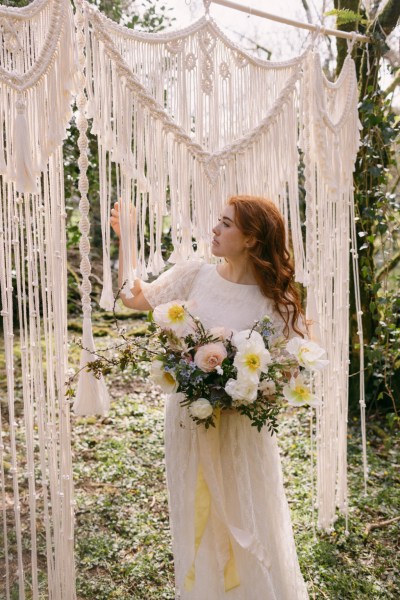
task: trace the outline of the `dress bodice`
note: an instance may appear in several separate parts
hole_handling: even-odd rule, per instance
[[[208,264],[201,261],[188,261],[174,266],[151,283],[142,282],[142,290],[145,297],[153,308],[161,304],[176,300],[189,301],[189,308],[191,313],[199,318],[206,328],[217,327],[223,327],[233,330],[241,330],[251,328],[255,321],[267,315],[271,318],[276,334],[282,333],[283,321],[275,309],[272,300],[264,296],[256,284],[252,285],[235,283],[225,279],[219,274],[215,264]]]
[[[252,327],[254,322],[267,314],[272,317],[274,312],[271,300],[264,296],[257,285],[248,285],[235,283],[223,278],[218,272],[215,264],[204,264],[198,272],[193,282],[188,296],[192,313],[199,317],[203,324],[207,328],[219,326],[238,331]]]

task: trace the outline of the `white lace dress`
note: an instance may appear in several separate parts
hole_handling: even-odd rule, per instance
[[[309,597],[299,568],[292,530],[289,510],[283,487],[280,459],[276,439],[265,430],[259,432],[251,426],[248,418],[234,413],[221,415],[219,429],[199,427],[189,418],[187,408],[180,407],[178,395],[170,395],[167,400],[165,423],[166,465],[176,582],[176,598],[183,600],[303,600]],[[222,326],[231,329],[239,330],[250,328],[256,320],[267,314],[273,318],[276,329],[282,328],[282,323],[273,309],[271,301],[263,296],[256,285],[236,284],[223,279],[214,266],[194,260],[175,266],[160,276],[155,282],[143,284],[143,293],[152,307],[173,300],[191,300],[191,314],[196,314],[206,327]],[[196,486],[200,461],[204,470],[211,497],[211,508],[204,533],[196,553],[194,521]],[[231,543],[240,584],[225,592],[224,569],[229,551],[227,540]],[[194,563],[195,581],[191,591],[186,591],[185,580]]]

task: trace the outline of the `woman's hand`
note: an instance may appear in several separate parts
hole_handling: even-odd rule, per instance
[[[115,201],[114,206],[111,210],[110,224],[117,237],[120,238],[120,230],[119,209],[119,203]]]
[[[122,198],[119,198],[119,201],[114,203],[114,207],[111,210],[110,225],[119,239],[121,234],[120,225],[120,217],[119,208],[122,202]],[[130,214],[131,226],[134,230],[136,226],[136,207],[130,207]]]

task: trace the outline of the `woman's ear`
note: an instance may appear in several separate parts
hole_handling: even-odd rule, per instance
[[[248,248],[252,248],[254,247],[256,243],[256,239],[252,236],[248,238],[247,239],[245,243],[245,247]]]

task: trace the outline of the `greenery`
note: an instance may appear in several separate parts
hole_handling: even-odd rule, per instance
[[[353,52],[359,79],[359,113],[362,126],[361,137],[361,147],[357,158],[354,178],[355,188],[357,251],[359,255],[361,298],[366,359],[365,369],[366,397],[368,409],[372,411],[378,410],[396,420],[399,405],[400,387],[400,300],[399,293],[400,231],[399,193],[400,171],[398,158],[400,121],[392,106],[392,86],[387,92],[381,88],[380,73],[384,63],[388,64],[395,79],[399,71],[388,62],[388,48],[386,40],[397,24],[400,16],[400,3],[395,0],[389,0],[379,13],[378,3],[374,3],[368,16],[363,11],[360,0],[334,0],[338,28],[348,31],[359,30],[372,40],[366,44],[360,44]],[[352,410],[357,407],[359,396],[360,348],[353,282],[351,282],[352,300],[351,304],[350,343],[351,372],[349,401]],[[346,40],[338,40],[337,76],[347,53]]]
[[[78,600],[88,600],[174,600],[173,561],[169,528],[163,445],[163,394],[144,376],[136,376],[128,369],[105,377],[112,399],[110,414],[106,418],[72,417],[73,460],[76,507],[76,555]],[[301,569],[309,586],[310,600],[396,600],[400,595],[400,572],[398,560],[400,525],[398,510],[400,499],[400,449],[398,429],[393,421],[376,415],[367,422],[369,477],[366,496],[364,490],[359,420],[356,416],[350,421],[348,434],[349,494],[349,511],[348,536],[344,517],[339,517],[331,533],[314,532],[311,501],[311,456],[308,413],[306,409],[288,410],[279,416],[279,439],[288,499],[290,504]],[[108,319],[94,322],[96,346],[100,349],[119,342],[119,335],[113,334]],[[39,573],[42,589],[40,600],[47,600],[44,532],[39,528]],[[27,480],[22,479],[20,489],[23,530],[29,531]],[[70,342],[71,367],[78,368],[80,351],[79,344]],[[129,323],[136,335],[146,328],[145,315]],[[21,416],[22,404],[16,400],[17,420]],[[5,382],[0,382],[0,395],[6,394]],[[17,584],[14,580],[13,600],[18,597]],[[21,385],[16,364],[17,388]],[[6,455],[6,473],[11,466]],[[129,316],[124,311],[118,318]],[[10,549],[12,554],[13,542],[10,538]]]

